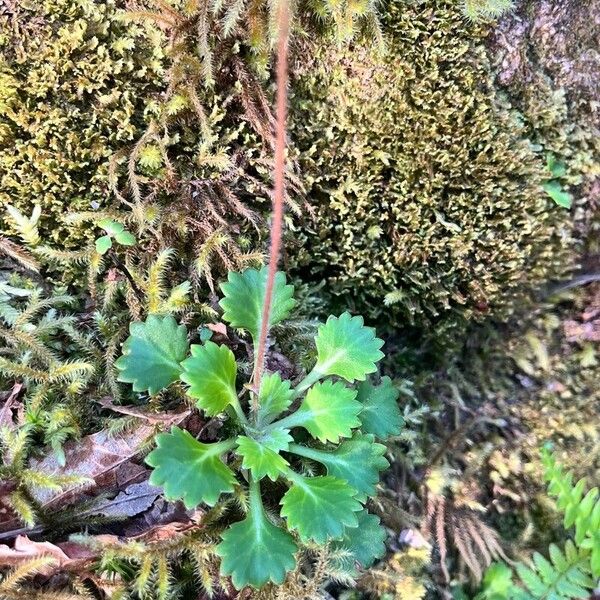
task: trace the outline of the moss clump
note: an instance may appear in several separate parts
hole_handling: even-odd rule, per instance
[[[34,204],[42,204],[41,232],[45,241],[75,246],[86,235],[84,229],[67,225],[63,220],[66,213],[106,206],[109,198],[108,183],[109,157],[118,149],[131,143],[144,127],[144,112],[149,98],[160,89],[162,66],[162,50],[152,37],[159,35],[142,26],[123,20],[120,1],[48,0],[43,2],[21,3],[19,7],[0,16],[0,103],[0,206],[9,203],[29,215]],[[9,229],[9,225],[0,213],[0,229]]]
[[[512,104],[521,114],[528,137],[533,140],[541,153],[562,164],[564,172],[560,178],[560,185],[573,196],[572,216],[578,238],[583,242],[584,250],[593,268],[595,256],[600,255],[600,210],[600,113],[597,101],[600,91],[600,82],[596,74],[600,65],[600,56],[596,51],[600,34],[600,25],[595,18],[598,8],[595,1],[559,0],[540,2],[529,0],[520,4],[515,16],[504,19],[492,32],[489,44],[497,73],[497,84],[510,99]]]
[[[355,301],[356,309],[393,326],[415,324],[422,330],[436,324],[436,336],[446,327],[492,314],[505,315],[525,289],[533,288],[557,275],[568,261],[570,234],[567,216],[541,190],[543,163],[522,136],[522,128],[496,96],[483,41],[485,29],[467,24],[457,3],[441,0],[389,3],[385,9],[384,29],[389,47],[383,57],[358,50],[345,53],[333,48],[321,53],[296,77],[293,131],[315,213],[315,219],[305,222],[292,263],[306,281],[326,281],[323,291],[333,303]]]

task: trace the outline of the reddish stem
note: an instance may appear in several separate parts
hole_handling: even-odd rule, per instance
[[[274,283],[281,248],[285,189],[285,163],[288,73],[287,63],[289,28],[289,13],[288,0],[279,1],[276,81],[277,85],[276,112],[276,127],[273,206],[268,272],[259,339],[256,354],[254,377],[254,388],[256,393],[253,400],[253,409],[258,410],[258,394],[264,369],[266,346],[268,336]]]

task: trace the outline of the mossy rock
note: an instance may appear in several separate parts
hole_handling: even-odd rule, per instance
[[[420,0],[388,3],[383,11],[387,50],[382,54],[358,48],[314,50],[315,58],[296,75],[293,88],[293,132],[315,217],[306,219],[291,259],[294,272],[308,282],[326,282],[322,289],[333,307],[353,304],[356,311],[393,328],[414,327],[416,331],[442,335],[489,316],[504,317],[521,304],[527,292],[558,276],[571,261],[571,227],[568,212],[556,206],[540,187],[545,174],[543,161],[526,139],[518,119],[496,93],[484,42],[487,29],[466,20],[457,1]]]
[[[98,2],[90,0],[47,0],[43,2],[21,2],[13,14],[8,9],[0,18],[0,187],[0,205],[12,204],[25,214],[30,214],[35,203],[42,206],[41,234],[46,243],[76,248],[90,235],[89,229],[65,224],[64,214],[106,207],[109,200],[109,159],[117,151],[131,144],[145,128],[145,111],[153,98],[162,88],[162,50],[158,41],[159,31],[124,19],[124,3],[113,0]],[[0,212],[0,230],[10,230],[4,214]]]

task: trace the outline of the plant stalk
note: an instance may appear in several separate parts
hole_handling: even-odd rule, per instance
[[[285,166],[288,70],[287,65],[289,26],[290,18],[288,0],[281,0],[278,4],[278,32],[276,77],[277,85],[274,180],[273,201],[273,211],[271,227],[271,236],[267,282],[258,344],[256,350],[254,377],[254,393],[252,399],[252,408],[255,414],[258,410],[258,395],[263,374],[272,303],[274,282],[281,249],[285,187]]]

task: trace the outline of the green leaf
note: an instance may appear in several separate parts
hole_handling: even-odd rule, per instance
[[[297,531],[302,541],[306,542],[310,540],[323,544],[329,540],[342,539],[345,527],[355,527],[359,524],[356,514],[362,509],[362,505],[354,498],[355,491],[344,481],[331,476],[323,476],[306,478],[298,475],[288,470],[288,475],[293,481],[292,487],[286,492],[281,501],[282,506],[281,515],[287,519],[289,529]]]
[[[106,253],[112,246],[112,239],[108,236],[102,236],[95,240],[95,248],[97,253],[102,255]]]
[[[513,576],[512,571],[505,563],[492,563],[486,571],[483,578],[483,582],[485,594],[484,598],[509,598],[509,594],[513,586],[512,578]]]
[[[344,548],[350,551],[358,563],[364,568],[368,568],[374,563],[377,558],[381,558],[385,553],[386,549],[385,544],[385,540],[387,536],[386,532],[380,524],[380,520],[376,515],[369,514],[366,509],[357,514],[358,522],[358,527],[347,527],[344,531],[344,535],[342,539],[333,544],[333,548]]]
[[[248,269],[241,273],[229,272],[228,281],[220,285],[225,297],[220,301],[220,305],[224,311],[223,319],[227,321],[234,327],[246,329],[257,342],[261,326],[268,271],[267,267],[263,267],[260,271],[253,269]],[[274,283],[272,307],[270,318],[270,325],[276,324],[286,318],[295,304],[293,297],[293,285],[286,285],[285,273],[277,272]]]
[[[352,429],[361,425],[358,415],[363,406],[355,399],[357,394],[356,390],[349,389],[340,382],[325,381],[310,388],[299,409],[294,414],[279,422],[283,423],[289,421],[306,428],[313,437],[325,442],[329,441],[337,443],[341,437],[351,437]]]
[[[361,423],[361,430],[365,433],[370,433],[382,439],[399,434],[404,424],[404,420],[397,403],[399,394],[389,377],[382,377],[380,385],[374,386],[368,380],[359,385],[357,399],[363,407],[359,415]]]
[[[375,329],[364,326],[363,318],[359,316],[351,317],[350,313],[345,312],[339,318],[330,316],[325,324],[319,327],[316,339],[317,353],[317,363],[313,370],[323,375],[336,375],[345,379],[350,382],[357,380],[364,380],[366,375],[376,371],[376,363],[385,355],[379,350],[383,345],[383,341],[375,337]]]
[[[237,366],[233,352],[226,346],[207,341],[204,345],[191,345],[191,356],[181,363],[183,370],[180,376],[181,380],[189,385],[188,395],[197,400],[198,407],[206,412],[210,417],[222,412],[229,405],[237,402],[236,384]]]
[[[328,474],[345,481],[358,493],[357,499],[365,501],[367,497],[375,495],[376,487],[380,477],[380,472],[388,468],[389,464],[383,455],[386,450],[385,446],[374,442],[373,436],[356,434],[353,438],[343,442],[332,452],[309,448],[295,444],[290,444],[289,451],[317,461],[326,466]]]
[[[165,496],[168,500],[182,500],[188,510],[194,508],[203,502],[213,507],[222,492],[233,492],[236,479],[233,472],[222,461],[220,456],[233,448],[236,443],[232,440],[211,444],[200,443],[186,431],[173,426],[170,433],[156,435],[157,448],[146,457],[146,463],[155,469],[149,480],[152,485],[163,487]]]
[[[235,453],[243,457],[242,468],[251,470],[254,479],[259,480],[267,475],[272,481],[276,481],[280,474],[284,473],[289,464],[279,453],[282,450],[288,450],[289,442],[293,439],[286,430],[277,430],[268,435],[258,440],[245,436],[239,436],[237,439],[238,447]]]
[[[549,154],[547,157],[547,166],[550,172],[554,178],[559,178],[565,176],[567,171],[565,162],[557,160],[553,154]]]
[[[220,570],[223,576],[231,576],[234,587],[239,590],[248,585],[258,589],[270,581],[277,585],[282,584],[287,573],[296,566],[295,554],[298,548],[290,534],[269,522],[264,512],[257,482],[250,485],[250,509],[247,517],[243,521],[233,524],[222,536],[222,540],[215,551],[222,558]]]
[[[178,326],[174,318],[170,316],[149,315],[145,322],[131,323],[130,328],[130,336],[123,345],[123,354],[114,364],[120,372],[118,377],[119,381],[133,384],[133,390],[137,392],[147,391],[151,395],[165,388],[178,379],[182,370],[180,363],[187,355],[188,345],[186,329],[183,325]]]
[[[265,375],[262,379],[260,392],[258,397],[259,403],[258,420],[262,425],[267,424],[288,408],[292,402],[293,398],[293,393],[290,382],[286,380],[282,380],[279,373]]]
[[[115,236],[119,233],[124,231],[124,226],[120,223],[110,219],[103,219],[98,222],[98,226],[104,230],[107,234],[111,236]]]
[[[117,242],[122,245],[131,246],[136,244],[136,239],[134,235],[127,231],[116,232],[114,237]]]
[[[567,209],[571,208],[572,202],[572,197],[570,193],[564,191],[560,182],[556,180],[552,180],[544,183],[543,187],[546,192],[553,200],[556,204]]]

